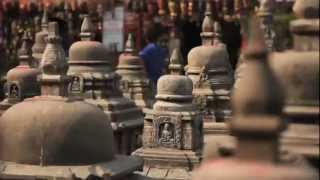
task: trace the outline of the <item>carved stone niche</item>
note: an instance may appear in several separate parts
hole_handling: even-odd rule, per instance
[[[20,84],[15,82],[11,82],[7,84],[7,89],[8,87],[7,93],[8,91],[8,101],[11,102],[18,102],[22,100],[21,89]]]
[[[180,149],[182,147],[181,136],[181,117],[160,116],[155,119],[153,123],[154,127],[153,132],[154,130],[154,145],[157,146],[171,148],[176,148]]]
[[[78,75],[79,76],[73,76],[72,79],[71,83],[69,85],[69,92],[73,94],[73,95],[80,94],[83,92],[84,84],[84,80],[82,76]]]
[[[199,114],[195,113],[180,113],[171,113],[152,115],[147,112],[145,120],[144,132],[143,141],[144,147],[149,148],[167,148],[179,150],[195,150],[201,148],[203,141],[201,137],[202,131],[202,122]]]

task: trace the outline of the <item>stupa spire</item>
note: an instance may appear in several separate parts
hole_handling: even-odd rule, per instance
[[[46,8],[44,8],[43,15],[41,20],[41,24],[42,30],[47,30],[48,28],[48,13]]]
[[[93,40],[94,34],[93,27],[94,27],[90,17],[89,15],[86,15],[85,14],[84,19],[82,23],[80,36],[82,41],[88,41]]]
[[[170,61],[169,68],[170,74],[175,75],[182,75],[183,71],[182,60],[182,56],[180,50],[177,48],[175,48],[172,53],[171,58],[170,56]]]
[[[21,47],[18,51],[19,61],[20,61],[20,65],[29,65],[31,62],[32,56],[31,43],[32,39],[31,41],[30,34],[26,31],[25,30],[22,39],[22,43]]]
[[[59,28],[57,22],[50,22],[48,28],[48,42],[46,46],[40,66],[42,74],[41,81],[42,85],[41,89],[42,95],[65,96],[67,95],[67,85],[69,81],[69,77],[66,74],[68,69],[68,65],[65,57],[65,53],[61,45],[61,39],[59,35]]]
[[[220,23],[217,21],[215,21],[214,24],[214,30],[215,44],[220,43],[221,43],[222,35],[222,31]]]
[[[129,33],[128,36],[125,46],[125,51],[126,53],[135,54],[136,51],[134,38],[132,33]]]
[[[269,162],[274,162],[279,160],[279,144],[278,140],[281,132],[285,129],[286,125],[280,117],[282,110],[284,99],[282,90],[277,80],[274,76],[269,66],[267,59],[267,48],[264,42],[263,33],[259,26],[257,19],[252,19],[250,31],[250,39],[249,44],[244,53],[246,60],[246,70],[243,75],[241,82],[238,87],[234,92],[232,105],[234,110],[234,118],[230,124],[231,131],[238,139],[238,148],[236,157],[240,159],[247,160]],[[247,148],[251,146],[257,148]]]
[[[214,33],[214,22],[212,16],[211,5],[210,1],[207,1],[206,6],[205,16],[202,25],[202,34],[201,32],[202,44],[205,45],[213,45]]]
[[[210,1],[207,0],[206,3],[205,17],[202,24],[202,32],[213,32],[214,28],[212,16],[212,10]]]
[[[266,42],[265,44],[264,34],[261,28],[260,27],[258,19],[255,17],[253,17],[250,26],[250,34],[249,38],[248,47],[246,48],[244,53],[246,57],[251,56],[257,56],[261,57],[259,55],[264,56],[260,58],[248,58],[250,59],[254,59],[261,60],[261,58],[265,58],[266,57],[268,52]],[[246,59],[248,59],[247,57]]]

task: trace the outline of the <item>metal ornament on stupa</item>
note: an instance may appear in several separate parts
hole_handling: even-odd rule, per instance
[[[113,146],[113,131],[111,125],[111,119],[105,113],[95,106],[85,102],[67,97],[68,96],[67,87],[72,78],[66,75],[68,67],[64,54],[60,44],[60,39],[58,35],[58,25],[55,21],[49,24],[48,43],[44,52],[40,67],[42,73],[40,78],[42,95],[27,99],[11,107],[1,116],[0,125],[0,179],[59,179],[63,180],[76,179],[101,178],[108,176],[113,179],[130,179],[133,172],[140,169],[142,165],[142,161],[133,157],[116,155]]]
[[[242,81],[234,92],[232,99],[232,103],[234,115],[229,124],[231,132],[237,139],[237,146],[234,157],[222,159],[216,159],[208,160],[202,163],[200,168],[193,172],[193,176],[192,180],[219,180],[258,179],[287,180],[313,180],[319,178],[317,172],[308,167],[294,166],[281,161],[280,154],[280,135],[286,127],[286,123],[281,117],[284,100],[283,92],[279,82],[275,77],[271,69],[267,60],[267,50],[262,33],[257,32],[251,31],[252,39],[244,54],[246,59],[246,66]],[[255,23],[255,28],[257,28],[258,23]]]
[[[120,55],[116,73],[121,76],[120,84],[120,88],[122,91],[124,96],[134,101],[138,107],[143,108],[151,108],[153,104],[154,99],[152,96],[152,92],[150,82],[146,76],[146,73],[143,61],[137,54],[137,50],[135,48],[134,42],[132,34],[129,34],[124,53]]]
[[[38,67],[42,59],[42,56],[47,44],[46,39],[48,35],[48,13],[46,9],[45,9],[43,13],[42,19],[41,22],[41,31],[35,34],[35,42],[32,48],[32,55],[34,59],[34,61],[32,64],[33,67]]]
[[[201,109],[204,115],[204,128],[205,134],[212,134],[216,133],[215,126],[216,122],[222,122],[231,117],[231,111],[229,106],[230,94],[230,90],[233,84],[233,71],[228,58],[228,54],[225,43],[224,45],[220,40],[221,34],[221,28],[218,22],[213,22],[211,15],[211,4],[207,0],[206,15],[203,21],[201,37],[202,37],[202,45],[194,48],[188,53],[188,64],[186,67],[186,74],[193,82],[193,89],[194,101]]]
[[[6,86],[6,98],[0,104],[0,115],[9,108],[13,105],[22,101],[26,98],[29,98],[40,94],[40,86],[37,81],[37,77],[40,73],[39,70],[30,66],[32,62],[33,58],[32,58],[30,34],[25,31],[22,40],[23,40],[21,48],[18,51],[18,56],[20,63],[18,66],[8,71],[6,78],[7,79]]]
[[[145,110],[146,114],[144,122],[143,143],[143,147],[134,152],[133,155],[141,157],[144,161],[144,170],[143,175],[155,179],[189,179],[192,169],[199,165],[201,157],[201,151],[203,143],[202,121],[201,114],[196,106],[192,102],[192,82],[188,77],[175,73],[177,68],[173,68],[176,63],[171,61],[170,70],[172,74],[163,76],[158,80],[157,89],[156,101],[152,109]],[[171,58],[173,61],[175,58]]]
[[[319,77],[319,0],[296,0],[292,9],[298,18],[290,23],[290,29],[293,35],[294,44],[293,49],[280,53],[272,53],[271,66],[277,76],[285,88],[287,95],[286,105],[283,110],[283,113],[290,123],[288,130],[284,135],[283,143],[284,143],[288,151],[304,155],[311,159],[315,159],[317,164],[319,160]]]
[[[143,115],[142,110],[135,105],[134,101],[124,97],[119,87],[120,76],[113,71],[113,61],[112,57],[105,46],[101,43],[93,40],[93,25],[89,17],[90,16],[85,16],[81,29],[81,33],[80,35],[82,40],[72,44],[69,50],[69,66],[68,75],[74,76],[69,88],[71,96],[76,96],[84,98],[86,102],[93,104],[101,108],[107,115],[111,121],[112,127],[114,131],[114,141],[116,152],[123,154],[130,154],[131,152],[139,147],[139,137],[142,133],[143,123]]]
[[[269,51],[273,51],[274,49],[274,45],[275,33],[273,29],[273,9],[271,0],[263,0],[260,2],[260,6],[258,11],[257,14],[260,20],[260,26],[261,28],[264,32],[265,41]]]

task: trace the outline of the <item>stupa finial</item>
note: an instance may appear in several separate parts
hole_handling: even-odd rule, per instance
[[[239,85],[235,90],[232,99],[232,101],[234,116],[230,123],[231,132],[238,138],[237,158],[247,160],[270,162],[274,162],[278,160],[279,152],[279,144],[278,139],[281,132],[285,129],[286,125],[279,115],[281,115],[284,102],[284,97],[282,89],[269,66],[267,59],[267,49],[264,43],[264,38],[257,19],[253,18],[251,22],[250,33],[250,42],[245,52],[246,64],[246,69]],[[248,146],[254,146],[259,144],[259,147],[255,148],[254,153],[252,151]]]
[[[182,56],[180,50],[177,48],[175,48],[172,53],[171,58],[170,56],[170,61],[169,68],[170,74],[175,75],[181,75],[183,71],[182,60]]]
[[[93,25],[91,19],[89,15],[85,15],[84,18],[84,19],[82,23],[80,37],[81,35],[81,39],[85,41],[85,40],[89,41],[93,39],[94,35],[93,30]]]
[[[211,4],[209,0],[208,2],[207,0],[206,5],[205,17],[202,24],[202,32],[213,32],[214,30],[214,23],[212,17],[212,13]]]
[[[50,22],[48,28],[48,41],[47,45],[43,54],[43,57],[40,65],[40,69],[41,69],[43,74],[52,75],[65,75],[67,71],[68,68],[67,63],[65,57],[65,53],[60,43],[61,43],[61,39],[59,35],[59,30],[58,23],[56,22]]]
[[[47,8],[44,8],[43,15],[41,21],[41,26],[43,30],[47,30],[48,26],[48,15]]]
[[[261,58],[247,58],[247,56],[266,56],[268,51],[266,43],[264,38],[264,34],[261,28],[260,27],[259,21],[256,16],[251,19],[250,27],[250,31],[248,47],[246,49],[244,53],[246,57],[246,59],[263,59]]]
[[[32,56],[31,44],[31,40],[32,41],[30,36],[28,32],[28,31],[25,30],[22,38],[22,44],[19,50],[18,49],[18,53],[20,64],[21,65],[26,65],[30,63]]]
[[[128,36],[125,46],[125,51],[126,53],[130,53],[132,54],[136,52],[135,45],[135,43],[134,38],[132,33],[129,33]]]

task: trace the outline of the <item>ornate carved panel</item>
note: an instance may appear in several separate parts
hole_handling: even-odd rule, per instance
[[[83,91],[83,78],[79,76],[74,76],[70,85],[69,90],[72,93],[82,93]]]
[[[125,80],[121,80],[120,83],[120,85],[122,92],[127,93],[129,93],[129,81]]]
[[[11,99],[19,100],[20,101],[22,97],[21,96],[21,88],[19,84],[17,83],[8,83],[8,98]]]
[[[153,125],[154,129],[153,138],[154,145],[159,147],[176,148],[181,149],[182,147],[182,126],[181,117],[179,116],[156,116],[153,121]]]

